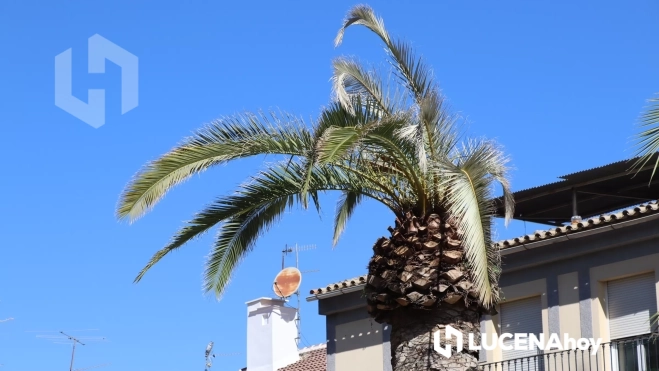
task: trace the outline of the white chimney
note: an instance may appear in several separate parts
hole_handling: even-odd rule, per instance
[[[248,307],[247,332],[247,371],[276,371],[300,360],[296,342],[297,332],[296,320],[297,312],[296,308],[285,307],[285,300],[266,298],[259,298],[246,303]]]

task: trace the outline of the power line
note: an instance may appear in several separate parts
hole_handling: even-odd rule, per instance
[[[311,342],[306,338],[307,337],[303,335],[305,334],[301,334],[308,347],[312,346]]]

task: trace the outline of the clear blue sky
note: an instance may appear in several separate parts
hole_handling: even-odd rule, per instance
[[[345,53],[376,63],[385,63],[380,42],[363,30],[351,29],[342,48],[334,49],[332,41],[346,11],[356,3],[347,1],[246,3],[211,1],[21,1],[0,2],[0,151],[3,175],[0,185],[0,318],[15,317],[14,321],[0,324],[0,362],[7,371],[64,370],[68,365],[71,349],[36,338],[34,331],[101,329],[92,335],[108,337],[109,342],[80,348],[76,368],[111,362],[105,370],[201,370],[206,342],[214,340],[217,352],[241,354],[217,359],[214,370],[236,370],[245,365],[246,300],[270,294],[270,285],[279,268],[283,244],[317,244],[317,250],[301,255],[302,270],[321,270],[304,276],[303,291],[364,272],[374,240],[385,233],[393,218],[381,207],[370,204],[358,211],[340,244],[332,251],[330,236],[335,197],[327,196],[322,220],[310,212],[294,212],[266,236],[240,270],[222,302],[201,294],[201,273],[212,235],[196,241],[158,264],[138,286],[131,283],[137,271],[180,225],[215,196],[228,193],[263,163],[259,158],[212,170],[174,190],[153,212],[131,226],[115,221],[114,208],[123,186],[142,164],[166,151],[204,123],[219,116],[249,110],[278,108],[310,118],[330,99],[330,60]],[[513,185],[518,190],[554,180],[557,176],[630,157],[628,141],[645,100],[659,90],[658,3],[649,1],[525,1],[469,2],[443,1],[399,5],[374,1],[370,3],[385,19],[390,31],[411,41],[432,66],[454,109],[470,119],[469,132],[499,139],[514,160]],[[86,41],[97,32],[140,58],[139,107],[120,116],[119,68],[108,63],[106,75],[91,76],[86,73]],[[96,130],[54,106],[54,56],[73,47],[74,93],[83,100],[89,87],[107,90],[107,124]],[[317,303],[304,304],[302,311],[304,340],[314,344],[325,341],[323,318],[316,314]],[[509,229],[498,228],[499,238],[523,234],[523,226],[516,222]]]

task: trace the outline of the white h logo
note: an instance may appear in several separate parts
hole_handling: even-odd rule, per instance
[[[450,358],[452,353],[452,348],[449,344],[445,344],[443,348],[440,344],[440,329],[433,333],[434,340],[434,350],[441,355],[447,358]],[[461,352],[463,349],[463,340],[462,333],[451,326],[446,326],[445,330],[445,334],[444,338],[449,341],[452,337],[456,337],[456,344],[457,352]]]
[[[105,124],[105,89],[88,89],[88,104],[72,95],[72,49],[70,48],[55,57],[55,105],[93,127],[97,128]],[[105,59],[121,66],[121,110],[123,114],[138,106],[138,58],[134,55],[99,35],[95,34],[88,39],[88,73],[105,73]]]

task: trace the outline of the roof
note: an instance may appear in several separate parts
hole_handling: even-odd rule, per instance
[[[498,247],[502,250],[514,247],[552,239],[580,232],[591,231],[597,231],[598,229],[625,222],[635,220],[641,222],[643,217],[654,215],[659,217],[659,201],[654,201],[646,204],[643,204],[614,213],[598,216],[570,225],[539,231],[516,238],[504,240],[494,243],[494,246]],[[366,284],[367,275],[363,275],[357,277],[331,284],[323,288],[318,288],[310,291],[310,295],[329,295],[333,293],[339,294],[343,293],[348,289],[358,289]]]
[[[643,217],[655,214],[659,214],[659,203],[656,201],[626,209],[619,212],[595,217],[573,224],[536,232],[512,239],[504,240],[495,243],[501,250],[517,246],[550,239],[588,230],[595,230],[599,228],[608,226],[635,219],[639,219]]]
[[[299,350],[300,360],[283,368],[278,369],[277,371],[326,371],[326,343],[303,348]],[[248,371],[247,366],[238,371]]]
[[[301,349],[299,353],[301,359],[297,362],[283,368],[281,368],[277,371],[326,371],[326,344],[322,344]]]
[[[610,164],[561,176],[559,181],[515,192],[515,210],[514,219],[523,220],[531,222],[560,226],[569,221],[573,215],[573,197],[576,197],[577,215],[587,218],[609,212],[613,210],[618,210],[649,201],[659,199],[659,187],[648,187],[655,162],[659,155],[655,155],[639,173],[629,170],[638,158],[615,162]],[[504,212],[502,198],[497,198],[497,216],[503,216]],[[656,177],[652,183],[659,183],[659,177]]]
[[[360,287],[366,284],[367,275],[360,276],[345,280],[339,282],[333,283],[323,288],[319,288],[311,290],[310,294],[314,295],[325,294],[336,292],[338,293],[343,292],[347,289],[351,288]]]

